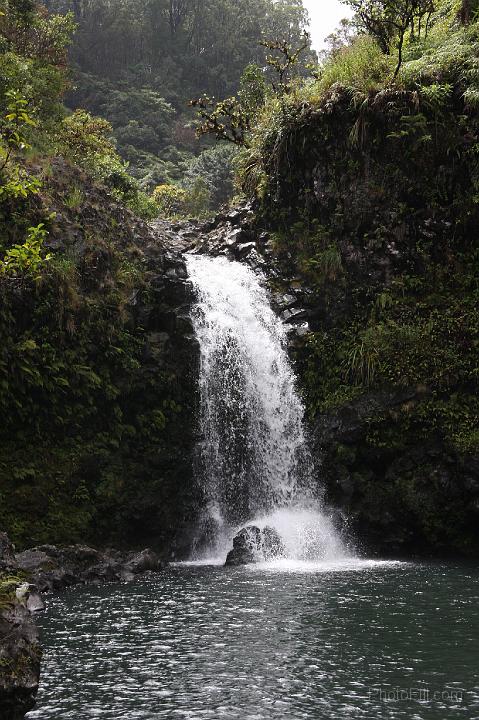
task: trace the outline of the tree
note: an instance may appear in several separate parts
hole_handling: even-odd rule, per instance
[[[475,14],[477,14],[479,10],[479,4],[478,0],[462,0],[461,5],[459,12],[459,17],[461,24],[466,25],[470,23]]]
[[[402,65],[404,41],[409,29],[413,36],[421,37],[423,29],[427,33],[431,16],[435,9],[434,0],[341,0],[346,4],[350,6],[356,13],[359,22],[370,35],[376,39],[382,51],[386,54],[390,54],[392,46],[395,42],[398,52],[398,59],[393,78],[396,78]]]
[[[197,157],[191,161],[186,171],[182,185],[188,189],[192,187],[200,177],[206,184],[210,197],[212,210],[217,210],[231,198],[234,188],[234,178],[233,161],[237,154],[237,150],[234,145],[225,143],[218,143],[205,150]]]
[[[302,46],[308,17],[302,0],[40,0],[53,15],[70,11],[78,24],[71,55],[74,70],[73,87],[66,98],[67,107],[85,109],[94,115],[106,117],[111,123],[119,152],[129,163],[132,174],[150,191],[159,183],[179,182],[192,159],[206,147],[202,139],[186,146],[175,138],[176,129],[191,127],[192,111],[188,104],[190,98],[198,98],[197,109],[205,112],[202,122],[208,124],[208,130],[236,145],[242,144],[249,131],[248,124],[254,121],[255,108],[262,107],[262,97],[276,71],[267,64],[267,55],[282,61],[281,52],[259,44],[265,38],[280,38],[290,49]],[[292,75],[305,76],[308,72],[307,65],[316,58],[309,45],[301,55],[285,83]],[[242,80],[242,72],[250,64],[250,77]],[[241,116],[236,115],[239,101],[245,111]],[[153,95],[159,111],[152,105]],[[176,156],[171,149],[175,144],[177,148]],[[163,116],[156,120],[157,111]]]
[[[48,17],[46,11],[33,0],[9,0],[4,6],[6,10],[2,11],[0,6],[0,37],[7,48],[15,53],[37,61],[45,65],[52,65],[63,69],[67,62],[67,49],[74,31],[75,25],[72,14]]]
[[[326,49],[320,52],[320,58],[323,62],[330,57],[334,57],[345,47],[349,46],[357,34],[357,30],[356,23],[348,18],[343,18],[340,22],[340,24],[334,32],[327,36],[325,40],[327,47]]]
[[[250,132],[262,107],[264,106],[267,95],[267,86],[261,71],[257,66],[250,64],[246,68],[241,79],[239,96],[230,97],[218,102],[205,95],[199,99],[191,101],[191,105],[197,109],[199,120],[197,131],[198,136],[212,134],[219,140],[224,140],[239,146],[247,145]],[[310,36],[304,33],[300,47],[292,48],[285,40],[262,40],[260,45],[275,53],[266,57],[267,65],[274,70],[275,76],[271,81],[272,92],[279,96],[287,94],[291,91],[292,74],[299,61],[301,54],[310,47]]]
[[[282,94],[289,93],[291,89],[292,74],[297,67],[299,59],[302,53],[310,47],[310,37],[308,33],[304,33],[301,44],[295,48],[285,39],[277,40],[263,40],[260,44],[272,53],[266,56],[267,65],[272,68],[276,76],[272,81],[273,90],[278,94]]]
[[[251,128],[249,118],[236,97],[231,97],[219,102],[205,95],[200,98],[191,101],[191,105],[196,109],[199,120],[197,131],[198,136],[211,134],[218,140],[223,140],[241,146],[246,144],[247,135]]]

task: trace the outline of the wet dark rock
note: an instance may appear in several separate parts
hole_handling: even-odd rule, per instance
[[[167,270],[166,271],[166,276],[171,279],[181,278],[181,279],[185,278],[185,271],[181,268],[171,268]]]
[[[236,249],[238,259],[242,259],[247,257],[251,252],[256,250],[256,244],[253,240],[253,242],[247,242],[243,244],[239,244]]]
[[[255,270],[264,270],[266,267],[266,261],[264,257],[255,249],[254,249],[248,253],[247,257],[247,261],[250,266]]]
[[[281,319],[285,322],[289,324],[297,324],[301,323],[308,318],[308,311],[304,309],[298,308],[284,310],[281,314]]]
[[[262,531],[262,552],[264,560],[268,560],[283,556],[285,552],[285,548],[280,535],[274,528],[267,526]]]
[[[336,480],[336,485],[339,493],[341,494],[345,501],[349,500],[353,496],[355,487],[354,481],[353,479],[345,467],[339,465],[338,470],[338,474]]]
[[[381,447],[371,448],[368,442],[371,421],[387,413],[393,416],[405,406],[418,401],[423,395],[422,389],[404,388],[393,391],[372,392],[321,415],[314,427],[315,446],[313,451],[322,464],[322,477],[327,493],[326,499],[328,503],[343,510],[350,520],[349,527],[367,551],[389,556],[419,554],[453,554],[459,552],[449,538],[449,525],[443,523],[441,517],[460,517],[466,532],[474,537],[477,518],[474,509],[479,473],[468,472],[457,455],[446,450],[437,437],[427,442],[410,442],[399,448]],[[476,550],[472,544],[465,550],[472,553]],[[466,467],[474,468],[469,461]],[[431,531],[432,522],[436,527]]]
[[[159,572],[165,565],[152,550],[145,550],[140,553],[124,555],[112,550],[102,552],[85,546],[72,546],[64,548],[58,548],[54,546],[42,546],[37,548],[20,553],[17,557],[18,567],[27,573],[34,583],[42,592],[51,591],[58,591],[72,585],[83,583],[91,583],[98,584],[132,579],[137,575],[149,571]]]
[[[19,585],[16,589],[16,598],[23,604],[24,604],[31,613],[39,612],[45,610],[45,603],[36,585],[26,582]]]
[[[253,215],[253,203],[249,201],[242,202],[230,209],[220,211],[213,220],[208,223],[206,227],[210,230],[213,230],[228,223],[234,225],[243,225],[252,219]]]
[[[149,344],[158,346],[163,347],[170,341],[170,335],[165,332],[153,332],[148,334],[147,339]]]
[[[240,240],[243,238],[244,232],[242,228],[237,228],[227,233],[225,237],[224,242],[227,247],[230,247],[234,245],[239,246],[241,245]]]
[[[0,717],[4,720],[20,720],[35,704],[35,697],[38,689],[40,672],[41,648],[39,642],[39,635],[30,610],[27,605],[28,599],[18,597],[14,594],[10,597],[0,599]]]
[[[287,330],[287,336],[291,347],[294,347],[295,343],[306,337],[310,331],[310,327],[308,323],[302,323],[298,325],[291,325]]]
[[[259,528],[255,526],[249,526],[239,531],[233,540],[233,548],[228,554],[226,561],[226,566],[238,566],[253,563],[258,561],[261,547],[261,532]]]
[[[228,566],[240,566],[262,561],[269,560],[282,556],[284,553],[284,545],[278,532],[273,528],[267,526],[261,529],[256,526],[252,525],[241,529],[233,540],[233,548],[228,554],[225,565]]]
[[[332,439],[336,442],[347,444],[352,444],[364,437],[367,430],[369,420],[385,411],[390,410],[416,398],[417,392],[414,388],[396,388],[392,390],[385,390],[363,396],[328,413],[324,413],[319,416],[315,425],[315,436],[321,438],[323,443]]]
[[[44,609],[44,604],[37,587],[21,578],[21,572],[14,554],[14,547],[5,533],[0,533],[0,714],[1,720],[18,720],[34,707],[39,682],[41,651],[38,632],[31,614]]]
[[[194,335],[194,329],[192,321],[190,315],[178,313],[176,316],[176,330],[183,336],[190,336]]]
[[[275,293],[273,297],[274,304],[279,310],[283,311],[291,308],[295,306],[297,302],[297,297],[290,293]]]
[[[127,557],[125,567],[134,575],[146,572],[157,572],[163,569],[164,565],[157,554],[149,548]]]

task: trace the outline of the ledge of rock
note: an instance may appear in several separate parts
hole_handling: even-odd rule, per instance
[[[189,222],[179,226],[178,231],[184,248],[194,253],[221,256],[247,264],[255,271],[259,271],[267,280],[271,287],[284,287],[282,292],[276,291],[272,293],[272,307],[279,314],[287,329],[288,343],[293,347],[311,331],[312,311],[310,304],[310,289],[304,287],[302,282],[293,275],[288,275],[273,255],[274,242],[269,233],[260,229],[256,222],[253,205],[248,201],[225,212],[219,213],[213,221],[200,225]]]
[[[75,584],[86,583],[98,584],[107,582],[130,581],[137,575],[148,571],[157,572],[164,568],[164,563],[152,550],[146,549],[138,553],[123,554],[114,550],[99,551],[89,547],[76,545],[63,548],[49,545],[45,545],[17,554],[16,559],[18,568],[26,573],[41,592],[52,591],[58,591]]]
[[[39,642],[38,631],[30,611],[25,602],[23,597],[18,598],[12,585],[8,594],[5,590],[5,582],[0,599],[0,717],[4,720],[16,720],[23,717],[35,704],[35,698],[38,688],[40,672],[41,648]]]

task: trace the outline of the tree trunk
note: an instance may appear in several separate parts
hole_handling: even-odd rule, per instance
[[[399,73],[402,63],[403,55],[402,57],[403,50],[404,38],[405,30],[401,32],[400,33],[398,44],[398,61],[393,77],[394,81],[397,77]]]
[[[462,0],[461,7],[459,13],[459,18],[462,25],[466,25],[470,23],[473,18],[474,13],[478,10],[478,0]]]
[[[81,18],[82,13],[81,0],[73,0],[73,8],[76,20],[77,19]]]

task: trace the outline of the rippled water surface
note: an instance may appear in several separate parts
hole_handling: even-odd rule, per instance
[[[161,575],[130,584],[73,589],[49,601],[47,612],[40,618],[45,654],[38,708],[27,716],[33,720],[141,719],[170,718],[256,720],[374,718],[428,719],[479,718],[479,571],[467,566],[358,562],[318,566],[295,564],[229,570],[208,566],[176,566]]]

